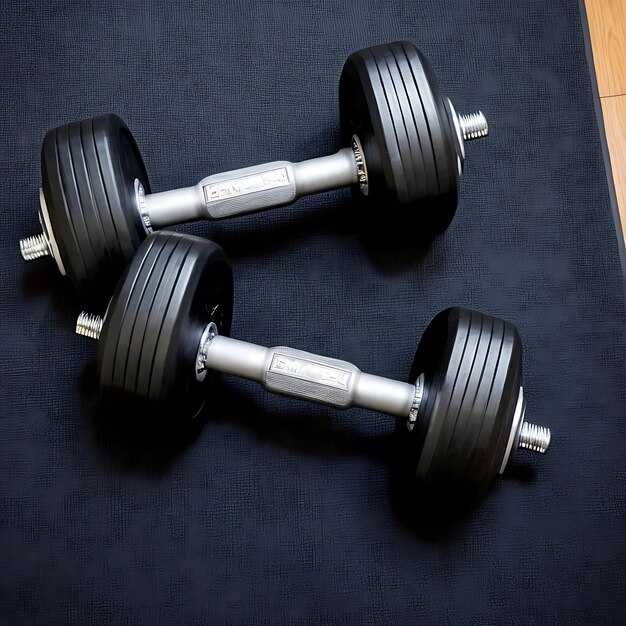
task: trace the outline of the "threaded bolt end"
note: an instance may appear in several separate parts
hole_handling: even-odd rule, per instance
[[[459,121],[462,133],[465,141],[477,139],[487,136],[489,131],[487,121],[484,114],[480,111],[466,115],[459,115]]]
[[[551,434],[549,429],[544,427],[538,426],[527,422],[523,422],[520,433],[519,440],[519,448],[529,450],[543,454],[545,454],[549,446],[551,438]]]
[[[80,335],[97,340],[99,339],[103,324],[103,318],[97,315],[90,314],[84,311],[78,316],[77,320],[75,332]]]
[[[51,252],[47,240],[43,234],[39,234],[19,240],[21,255],[25,261],[31,261],[38,258],[51,255]]]

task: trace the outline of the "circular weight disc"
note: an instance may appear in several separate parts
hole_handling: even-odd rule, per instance
[[[97,286],[99,290],[113,283],[146,234],[135,204],[135,178],[140,181],[148,194],[149,184],[144,165],[133,137],[123,121],[115,115],[109,114],[92,119],[61,126],[48,132],[42,145],[42,185],[54,235],[68,275],[78,289],[85,290]]]
[[[123,121],[117,115],[107,114],[93,119],[94,138],[102,175],[105,184],[110,207],[116,227],[120,247],[123,257],[123,268],[133,255],[146,235],[136,203],[135,194],[135,179],[139,180],[147,194],[151,193],[146,170],[133,135]],[[111,272],[117,280],[120,268]]]
[[[57,154],[66,206],[68,210],[67,214],[81,251],[85,267],[87,281],[94,278],[97,271],[97,262],[90,239],[85,220],[83,202],[84,198],[80,196],[78,179],[82,173],[80,169],[75,167],[75,163],[81,158],[74,153],[70,141],[70,125],[65,125],[57,129]],[[96,239],[100,233],[96,232],[91,234]]]
[[[394,142],[400,158],[399,173],[396,182],[396,187],[398,191],[398,201],[403,204],[409,203],[416,193],[417,189],[412,165],[407,133],[401,110],[401,104],[396,93],[390,72],[384,59],[377,49],[370,49],[363,52],[363,58],[366,67],[371,74],[378,74],[378,77],[387,109],[387,113],[390,117],[393,136],[388,138],[388,142]]]
[[[93,220],[99,218],[105,238],[106,254],[110,260],[100,264],[103,269],[107,264],[116,265],[124,263],[116,227],[112,211],[107,196],[107,192],[102,174],[95,142],[93,123],[93,118],[89,118],[80,122],[81,141],[93,198]],[[91,211],[85,211],[86,216]],[[107,258],[103,255],[98,258]]]
[[[424,234],[433,235],[442,232],[452,220],[458,201],[458,171],[453,132],[435,77],[426,60],[412,43],[396,42],[366,49],[352,54],[345,63],[340,80],[340,114],[344,141],[348,142],[353,134],[357,134],[362,142],[370,180],[368,197],[374,200],[394,200],[398,205],[419,208]]]
[[[401,45],[397,43],[392,43],[388,47],[398,68],[406,93],[411,113],[417,132],[423,158],[426,182],[428,189],[428,197],[435,198],[439,196],[439,185],[435,160],[430,134],[420,96],[406,55]]]
[[[138,359],[141,352],[143,340],[142,326],[145,330],[146,308],[151,305],[151,296],[153,297],[156,283],[169,273],[167,263],[175,246],[174,241],[168,241],[162,246],[152,246],[146,255],[134,282],[133,288],[129,295],[120,328],[114,365],[112,382],[113,386],[126,389],[130,393],[136,393]],[[155,311],[155,316],[164,314],[164,309]]]
[[[452,371],[458,364],[460,352],[464,346],[467,335],[466,325],[457,330],[454,324],[450,333],[447,316],[451,310],[447,310],[437,315],[429,324],[419,343],[409,376],[409,382],[413,384],[422,373],[424,377],[423,385],[424,390],[415,426],[412,431],[408,430],[405,419],[396,419],[396,440],[400,448],[398,456],[405,474],[400,477],[410,485],[423,478],[423,472],[418,475],[418,468],[428,466],[432,455],[433,441],[437,437],[432,433],[440,431],[442,424],[440,413],[432,412],[433,405],[440,402],[439,391],[443,385],[446,372],[445,364],[449,364]],[[457,342],[457,346],[453,340],[448,339],[452,333]],[[429,446],[425,446],[428,439]]]
[[[404,176],[409,198],[421,198],[428,196],[428,189],[423,164],[423,158],[419,141],[410,111],[410,107],[398,68],[393,58],[388,58],[391,53],[387,46],[379,46],[374,51],[373,58],[377,66],[385,92],[388,104],[394,120],[394,127],[402,160]]]
[[[71,217],[72,212],[64,192],[64,184],[59,157],[59,148],[57,144],[58,129],[53,129],[46,134],[42,147],[41,159],[42,163],[42,187],[55,239],[66,271],[73,284],[78,288],[89,281],[82,250],[75,231]]]
[[[232,274],[222,248],[207,240],[175,233],[159,232],[151,235],[143,242],[124,274],[110,303],[101,334],[98,356],[98,375],[103,399],[129,403],[133,398],[149,405],[153,411],[163,416],[191,418],[196,415],[204,403],[210,376],[200,383],[195,375],[195,361],[200,338],[208,323],[215,322],[221,335],[229,335],[232,315]]]
[[[481,392],[481,381],[494,381],[501,352],[493,348],[502,344],[504,325],[503,321],[481,315],[482,319],[471,326],[465,352],[465,358],[459,369],[458,377],[462,384],[456,385],[449,407],[450,418],[446,423],[445,435],[440,438],[435,456],[441,460],[440,470],[447,471],[452,483],[452,473],[455,468],[466,468],[474,455],[486,412],[489,395]],[[470,349],[474,354],[471,366],[468,358]],[[462,419],[466,414],[472,419]],[[457,477],[456,481],[461,483],[461,477]]]
[[[170,269],[180,263],[181,257],[188,253],[190,242],[183,243],[177,238],[170,238],[164,244],[151,251],[158,266],[157,271],[148,270],[143,291],[135,309],[137,312],[130,337],[128,351],[129,357],[124,375],[124,386],[140,397],[148,395],[154,355],[160,332],[168,306],[167,296],[172,290],[177,277],[177,272]]]
[[[98,346],[98,377],[101,390],[107,390],[113,392],[114,388],[113,381],[116,358],[122,326],[127,315],[128,303],[132,297],[136,282],[140,280],[143,267],[150,256],[154,256],[152,249],[155,244],[155,240],[146,240],[145,244],[141,249],[141,254],[137,254],[133,260],[125,269],[119,281],[116,289],[110,301],[106,312]]]
[[[362,145],[368,172],[368,192],[367,199],[375,203],[381,201],[406,202],[407,195],[402,162],[390,112],[377,68],[368,49],[351,54],[345,63],[341,74],[339,88],[340,120],[344,142],[349,144],[353,135],[358,135]],[[361,200],[365,197],[359,191],[355,191],[355,198]]]
[[[454,467],[450,467],[445,464],[448,448],[458,422],[462,421],[459,414],[460,405],[468,391],[471,395],[473,390],[467,388],[481,347],[482,331],[481,325],[472,324],[471,315],[470,320],[463,330],[454,345],[447,367],[448,377],[449,395],[441,394],[440,399],[443,403],[441,410],[436,412],[437,418],[437,428],[429,432],[428,444],[424,447],[418,468],[418,473],[421,466],[436,482],[445,479],[445,475],[451,476]],[[471,429],[479,428],[481,424],[476,424],[474,419],[468,419]],[[448,388],[445,381],[444,386],[439,388],[440,391]],[[473,413],[467,418],[475,418]]]
[[[440,90],[434,73],[427,60],[411,42],[398,42],[390,45],[400,58],[400,49],[406,56],[422,106],[433,150],[436,167],[439,191],[436,202],[429,203],[428,226],[433,232],[443,232],[453,219],[458,203],[459,174],[454,139],[455,130],[450,123],[443,96]]]
[[[482,484],[482,489],[486,488],[499,471],[513,424],[513,420],[522,382],[522,352],[521,341],[517,332],[513,325],[504,322],[503,337],[497,367],[489,393],[483,388],[482,393],[487,399],[487,405],[470,471]]]
[[[396,49],[404,51],[411,70],[420,97],[433,146],[439,184],[440,194],[445,196],[450,193],[456,193],[458,186],[458,171],[457,158],[454,140],[454,130],[450,124],[443,96],[439,88],[435,74],[424,55],[412,44],[408,42],[399,42],[391,45]]]
[[[432,197],[438,195],[433,163],[432,172],[427,169],[427,159],[425,155],[426,151],[433,153],[429,143],[423,145],[423,139],[420,135],[416,124],[409,89],[406,84],[407,77],[403,74],[402,59],[398,59],[389,46],[379,46],[380,51],[377,60],[379,64],[384,63],[389,71],[400,106],[403,121],[407,136],[410,154],[408,169],[412,169],[412,177],[416,187],[416,191],[419,197]]]
[[[475,494],[485,489],[498,472],[512,425],[516,402],[521,384],[521,342],[515,328],[510,324],[483,314],[454,307],[440,313],[429,325],[419,345],[409,379],[414,382],[420,373],[424,373],[426,391],[419,411],[417,426],[410,434],[406,428],[406,420],[397,420],[396,433],[404,454],[410,455],[404,464],[415,482]]]
[[[92,254],[92,262],[88,266],[94,267],[100,259],[110,260],[109,246],[111,242],[105,227],[107,216],[104,211],[101,215],[97,208],[95,188],[98,182],[91,180],[90,171],[94,173],[95,169],[91,160],[88,156],[88,149],[83,139],[83,123],[72,123],[67,126],[69,146],[68,154],[71,154],[74,177],[79,203],[82,209],[81,227],[84,227],[86,238],[89,240]]]

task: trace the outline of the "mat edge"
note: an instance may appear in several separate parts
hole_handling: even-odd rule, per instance
[[[615,185],[613,176],[604,120],[596,73],[588,19],[586,9],[585,0],[578,0],[586,55],[590,77],[598,130],[601,144],[610,201],[622,270],[622,280],[625,288],[624,298],[626,303],[626,234],[623,230],[619,210]]]

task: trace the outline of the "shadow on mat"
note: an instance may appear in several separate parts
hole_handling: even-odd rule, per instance
[[[390,474],[390,486],[394,511],[403,524],[417,532],[421,539],[428,541],[441,541],[452,535],[457,528],[465,524],[472,513],[482,502],[503,486],[503,482],[512,481],[520,483],[533,483],[537,470],[526,460],[513,456],[506,468],[503,476],[496,476],[486,490],[472,493],[462,487],[456,488],[446,485],[418,485],[410,484],[411,470],[407,471],[406,463],[401,459],[394,459]]]
[[[66,313],[69,309],[75,311],[76,318],[82,309],[95,313],[103,313],[113,292],[114,287],[98,283],[91,291],[80,294],[76,291],[69,278],[60,274],[54,261],[49,258],[37,260],[31,263],[24,270],[19,284],[20,296],[27,300],[33,300],[45,297],[50,298],[53,305],[58,311]]]
[[[131,400],[121,405],[110,406],[101,401],[91,414],[86,416],[84,427],[100,458],[113,465],[116,470],[126,473],[136,473],[156,477],[166,474],[175,460],[196,441],[204,425],[202,417],[180,423],[160,419],[147,408]],[[86,368],[81,378],[81,396],[92,399],[98,396],[98,389],[95,359],[93,364]]]
[[[144,474],[157,477],[166,474],[175,459],[197,440],[206,422],[228,422],[250,430],[259,438],[290,450],[296,450],[302,454],[326,457],[366,456],[386,462],[390,468],[391,503],[393,512],[402,524],[425,541],[441,541],[452,535],[459,526],[463,525],[483,496],[468,497],[466,493],[439,488],[419,488],[410,482],[410,474],[397,461],[392,433],[369,437],[344,425],[341,420],[331,414],[318,416],[313,424],[310,419],[295,415],[278,415],[262,411],[250,397],[223,384],[212,399],[214,405],[205,408],[196,419],[182,421],[168,420],[131,405],[116,410],[101,408],[92,416],[88,429],[92,431],[94,445],[119,471]],[[530,483],[535,477],[532,466],[515,462],[507,471],[508,479]],[[83,376],[83,393],[91,397],[97,394],[94,365]],[[498,489],[498,478],[491,489]]]
[[[211,397],[212,405],[204,408],[197,418],[176,420],[169,416],[159,415],[143,405],[130,401],[122,405],[100,405],[88,421],[87,428],[98,451],[120,471],[141,473],[156,476],[166,473],[179,455],[195,442],[207,422],[227,422],[251,430],[259,437],[280,446],[306,454],[320,456],[366,455],[386,460],[390,457],[392,440],[390,436],[367,437],[341,426],[341,421],[335,418],[320,416],[313,425],[310,420],[294,415],[278,415],[265,412],[258,408],[252,399],[224,386]],[[82,394],[92,399],[97,393],[95,365],[84,372],[82,380]]]
[[[217,404],[213,410],[218,417],[209,417],[207,421],[217,421],[231,423],[254,432],[255,436],[268,441],[278,446],[307,455],[322,457],[364,456],[385,461],[392,456],[393,439],[390,432],[373,435],[367,435],[346,425],[345,421],[341,419],[341,413],[330,409],[327,414],[316,415],[314,421],[308,416],[293,414],[272,413],[258,407],[251,397],[236,391],[227,385],[221,385],[216,397]]]
[[[234,230],[225,226],[217,228],[214,225],[206,235],[224,248],[230,258],[250,257],[270,253],[290,239],[302,239],[322,233],[356,234],[372,264],[383,274],[394,274],[407,269],[419,263],[425,257],[436,234],[425,228],[416,231],[412,228],[404,228],[395,222],[393,209],[384,219],[372,219],[359,203],[344,200],[318,213],[314,211],[299,213],[294,209],[282,222],[262,225],[250,220],[248,228]]]
[[[38,299],[52,294],[52,302],[56,309],[65,311],[68,304],[78,303],[78,296],[67,277],[61,275],[54,261],[46,257],[46,259],[33,261],[24,267],[19,285],[20,296],[28,300]]]

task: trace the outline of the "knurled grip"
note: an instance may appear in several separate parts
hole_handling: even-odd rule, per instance
[[[267,348],[250,343],[214,334],[208,326],[200,343],[196,368],[200,367],[255,380],[272,392],[328,405],[341,409],[355,406],[407,418],[412,407],[416,391],[414,385],[362,372],[356,366],[344,361],[317,355],[287,347],[277,347]]]
[[[296,197],[296,185],[293,164],[285,161],[279,161],[213,175],[202,180],[200,184],[206,205],[207,214],[210,219],[221,219],[272,207],[291,203]]]
[[[360,179],[355,154],[352,148],[345,148],[334,154],[299,162],[277,161],[216,174],[205,178],[195,186],[146,195],[137,194],[137,208],[146,226],[153,229],[162,228],[172,224],[201,219],[221,219],[290,204],[303,195],[325,191],[359,183]]]
[[[313,401],[338,408],[347,408],[353,405],[354,391],[358,377],[361,373],[357,367],[347,362],[312,354],[288,347],[268,348],[267,366],[261,382],[266,389],[285,395]]]

